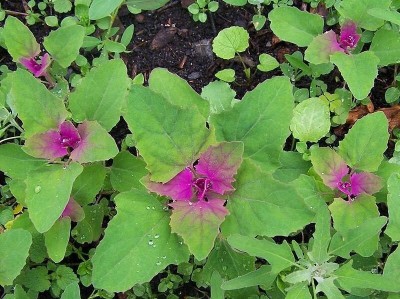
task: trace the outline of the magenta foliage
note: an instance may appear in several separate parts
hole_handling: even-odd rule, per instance
[[[342,25],[341,30],[341,31],[339,39],[339,43],[341,47],[342,48],[346,51],[350,49],[351,49],[355,48],[360,38],[360,36],[357,32],[357,27],[355,23],[350,21],[347,22]]]
[[[68,217],[72,220],[70,221],[78,222],[84,219],[84,212],[81,206],[71,197],[70,198],[67,204],[62,213],[61,218]]]
[[[35,77],[39,77],[45,75],[46,75],[47,69],[50,65],[51,61],[50,57],[48,53],[45,53],[41,58],[39,62],[34,58],[36,57],[24,57],[20,58],[20,63],[30,71]]]

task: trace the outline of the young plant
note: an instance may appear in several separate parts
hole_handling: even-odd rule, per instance
[[[188,10],[191,14],[194,21],[199,21],[203,23],[207,22],[207,12],[208,12],[212,13],[217,11],[220,4],[216,1],[204,0],[196,0],[195,2],[188,6]]]

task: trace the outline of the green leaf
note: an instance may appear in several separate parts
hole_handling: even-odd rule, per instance
[[[293,117],[290,126],[294,137],[302,141],[317,142],[329,132],[330,128],[330,113],[328,105],[322,99],[318,98],[311,98],[301,102],[294,108],[293,113]]]
[[[313,214],[305,204],[303,200],[293,187],[287,184],[277,181],[272,178],[271,174],[265,173],[248,161],[243,161],[236,177],[236,181],[235,185],[236,190],[229,198],[227,206],[230,213],[222,225],[222,231],[226,234],[238,233],[251,236],[258,235],[276,236],[277,235],[287,235],[300,229],[312,221]]]
[[[345,299],[341,292],[335,284],[334,281],[337,278],[333,277],[329,277],[318,283],[316,290],[316,292],[322,292],[326,295],[328,299]]]
[[[315,36],[322,34],[324,23],[323,19],[318,15],[302,11],[294,7],[282,7],[284,6],[275,8],[269,13],[268,18],[271,23],[270,27],[274,33],[281,39],[295,44],[301,47],[304,47],[309,45]]]
[[[197,109],[193,109],[181,108],[170,103],[167,99],[145,87],[136,85],[132,86],[128,101],[127,109],[124,117],[131,131],[134,132],[138,148],[151,174],[151,179],[155,181],[167,182],[187,166],[192,164],[198,157],[200,152],[207,147],[210,134],[209,130],[205,127],[206,120]],[[153,138],[148,138],[150,133]]]
[[[106,176],[106,170],[104,166],[100,163],[94,163],[85,165],[82,173],[78,176],[74,182],[71,196],[81,205],[85,205],[94,202],[96,196],[103,186],[104,181]]]
[[[71,234],[74,238],[79,244],[90,243],[97,241],[100,237],[103,230],[102,226],[103,222],[104,214],[104,209],[102,205],[98,205],[84,206],[83,209],[85,216],[83,220],[79,222],[71,232]]]
[[[242,27],[236,26],[231,26],[233,27],[226,28],[220,31],[213,41],[212,47],[215,54],[219,57],[225,59],[230,59],[234,58],[236,54],[245,51],[249,46],[249,35],[247,31]]]
[[[224,2],[225,2],[232,5],[237,6],[243,6],[247,4],[247,0],[224,0]]]
[[[308,254],[311,260],[317,264],[321,264],[329,260],[328,249],[331,238],[330,229],[331,231],[331,216],[326,206],[322,206],[317,212],[315,218],[315,225],[316,227],[313,236],[314,241],[313,242],[311,251]]]
[[[201,96],[205,99],[210,102],[210,114],[217,114],[231,109],[234,103],[234,100],[236,93],[226,82],[216,81],[211,82],[202,89]]]
[[[28,155],[23,151],[20,145],[9,143],[0,145],[0,170],[10,177],[14,179],[25,179],[27,175],[30,171],[46,164],[47,161],[35,158]]]
[[[89,11],[89,16],[90,20],[98,20],[111,15],[111,13],[115,10],[122,4],[123,0],[93,0],[90,6]]]
[[[247,93],[239,103],[235,104],[231,110],[217,115],[212,115],[210,122],[211,126],[215,127],[216,136],[218,141],[240,141],[244,142],[244,158],[250,159],[265,171],[272,171],[278,168],[279,164],[278,160],[284,144],[289,134],[289,126],[292,116],[293,104],[292,86],[288,78],[284,77],[276,77],[260,83],[253,91]]]
[[[67,286],[62,294],[61,299],[79,299],[81,298],[80,293],[80,291],[78,283],[72,283]]]
[[[349,253],[354,250],[361,255],[365,257],[370,256],[378,249],[379,235],[383,226],[385,225],[387,220],[386,217],[376,217],[378,218],[373,218],[368,221],[363,223],[357,227],[348,231],[344,234],[336,233],[333,237],[330,245],[328,254],[331,255],[333,254],[345,258],[350,258]]]
[[[266,240],[259,240],[252,237],[244,236],[235,234],[228,237],[228,243],[234,248],[241,251],[248,253],[249,255],[265,259],[271,264],[273,273],[278,273],[285,269],[290,267],[296,265],[295,260],[290,247],[286,241],[281,244],[275,244],[274,242]]]
[[[337,52],[331,55],[331,62],[337,66],[341,74],[348,85],[350,90],[356,99],[361,100],[368,96],[370,91],[374,85],[374,81],[378,74],[378,70],[377,67],[380,59],[371,51],[365,51],[361,53],[349,55],[341,52]]]
[[[308,46],[305,52],[305,59],[311,63],[316,64],[322,64],[330,62],[330,56],[340,49],[337,42],[337,36],[333,29],[322,34],[315,37]]]
[[[0,235],[0,285],[4,286],[8,285],[12,285],[14,280],[18,275],[21,271],[25,264],[27,259],[30,247],[32,243],[32,238],[31,234],[27,231],[22,229],[15,229],[11,230],[8,230]]]
[[[59,13],[66,13],[70,11],[72,7],[72,2],[71,4],[70,0],[54,0],[54,10]]]
[[[235,79],[235,70],[230,68],[229,68],[218,71],[215,75],[216,77],[217,78],[225,82],[227,82],[229,83],[234,81]]]
[[[383,291],[388,292],[400,292],[400,285],[398,282],[398,277],[389,277],[385,275],[375,274],[368,272],[360,271],[352,268],[352,260],[342,266],[334,272],[334,275],[337,276],[336,282],[339,283],[341,289],[343,289],[351,293],[351,289],[370,289]]]
[[[283,151],[279,157],[279,161],[281,165],[273,174],[273,178],[282,182],[287,183],[292,181],[298,178],[302,174],[306,174],[311,166],[310,162],[306,161],[302,158],[302,154],[297,152]]]
[[[333,203],[328,207],[331,212],[334,224],[333,224],[336,231],[343,233],[351,229],[357,228],[359,225],[379,216],[379,212],[374,197],[366,194],[362,194],[351,201],[347,201],[340,198],[335,198]]]
[[[392,279],[398,279],[400,274],[400,269],[398,266],[400,262],[400,247],[397,247],[396,250],[389,255],[386,260],[384,268],[383,275],[388,277]]]
[[[391,0],[382,0],[378,2],[374,0],[366,0],[362,1],[356,0],[346,0],[335,6],[337,10],[343,18],[351,20],[357,24],[361,28],[372,31],[375,31],[384,24],[384,20],[371,16],[368,12],[369,10],[375,8],[388,9],[391,2]]]
[[[104,43],[104,49],[110,52],[117,53],[121,53],[125,51],[126,51],[126,46],[121,43],[114,41],[110,40],[106,40]]]
[[[224,299],[224,292],[221,288],[221,283],[222,285],[223,280],[221,276],[218,271],[214,271],[211,277],[210,282],[211,291],[211,295],[213,299]]]
[[[131,24],[125,29],[121,37],[121,44],[123,44],[126,48],[129,45],[132,40],[133,35],[134,31],[134,24]]]
[[[389,136],[388,131],[388,122],[386,116],[381,111],[376,113],[370,114],[357,121],[353,127],[349,131],[344,138],[339,144],[338,151],[340,155],[347,163],[350,167],[360,170],[372,172],[376,171],[379,167],[380,164],[383,159],[383,154],[386,150]]]
[[[400,202],[400,192],[399,173],[393,173],[389,178],[387,184],[388,191],[389,193],[387,197],[387,204],[389,215],[389,222],[385,232],[393,241],[400,241],[400,212],[399,208]]]
[[[51,31],[49,35],[45,37],[43,43],[46,49],[50,54],[54,60],[55,60],[59,63],[61,67],[65,68],[69,67],[72,62],[77,58],[80,49],[83,43],[83,39],[85,35],[85,31],[84,27],[77,25],[73,25],[66,27],[62,27],[54,31]]]
[[[55,16],[46,16],[44,20],[47,26],[48,25],[50,27],[57,27],[58,25],[58,18]]]
[[[234,290],[249,287],[261,285],[268,287],[273,283],[276,278],[277,274],[271,272],[271,265],[263,265],[256,270],[242,275],[234,278],[230,280],[223,282],[221,287],[225,290]]]
[[[117,124],[120,119],[121,114],[121,110],[124,104],[129,82],[127,75],[126,67],[122,60],[118,59],[114,59],[103,63],[96,68],[92,68],[88,75],[82,79],[82,81],[77,87],[75,91],[69,96],[69,107],[72,113],[73,119],[77,122],[81,122],[85,120],[93,120],[98,121],[108,132]]]
[[[37,267],[28,269],[24,271],[17,277],[16,282],[24,286],[32,291],[39,292],[43,292],[49,289],[51,285],[48,270],[45,266],[39,266]]]
[[[285,299],[312,299],[307,283],[299,283],[290,288],[287,293]]]
[[[368,14],[379,19],[385,20],[397,25],[400,25],[400,13],[396,11],[382,8],[379,7],[375,7],[368,10]]]
[[[71,224],[71,220],[68,216],[60,219],[56,221],[52,227],[46,232],[44,234],[45,239],[45,243],[49,257],[56,263],[58,263],[63,260],[67,247],[70,235]]]
[[[370,49],[379,59],[379,66],[386,66],[391,64],[400,63],[400,33],[396,31],[392,30],[388,30],[384,28],[382,28],[375,33],[371,43]]]
[[[159,8],[166,4],[169,0],[127,0],[127,5],[135,7],[136,9],[147,10],[154,10]]]
[[[68,202],[71,193],[73,182],[82,171],[83,167],[77,163],[72,163],[67,166],[56,164],[47,165],[31,172],[29,174],[25,182],[27,187],[26,192],[26,203],[29,210],[30,218],[38,231],[38,232],[43,233],[49,230],[60,216]]]
[[[20,21],[16,17],[8,16],[6,20],[2,34],[7,50],[16,62],[23,57],[29,58],[37,56],[40,52],[40,47],[31,31]]]
[[[209,113],[209,104],[184,80],[178,76],[170,72],[166,69],[160,68],[156,68],[151,72],[149,80],[149,88],[153,91],[159,94],[171,103],[175,105],[179,106],[183,108],[190,108],[195,109],[196,106],[201,114],[205,117],[207,117]]]
[[[19,70],[8,75],[12,83],[12,87],[10,93],[11,99],[15,105],[18,116],[23,121],[25,132],[25,139],[37,133],[41,133],[51,129],[56,129],[62,121],[64,121],[68,113],[65,108],[63,101],[54,95],[42,84],[29,73],[23,70]]]
[[[169,225],[169,213],[165,211],[163,205],[153,196],[144,191],[134,190],[116,195],[115,200],[117,207],[117,215],[110,221],[106,230],[104,239],[100,242],[92,259],[93,267],[93,274],[92,279],[94,287],[104,289],[110,292],[127,290],[136,284],[150,281],[160,271],[170,264],[178,264],[189,260],[189,253],[187,248],[177,236],[171,233]]]
[[[138,189],[142,189],[145,187],[140,183],[140,179],[144,177],[147,173],[146,166],[145,162],[141,159],[133,155],[126,151],[121,151],[113,160],[113,164],[111,168],[110,178],[112,186],[116,190],[120,192],[128,191],[134,188]]]
[[[56,280],[57,286],[61,288],[62,290],[72,283],[76,283],[80,281],[79,280],[76,274],[74,273],[73,269],[64,265],[59,265],[61,266],[58,266],[55,272],[56,276],[55,278]]]
[[[259,59],[260,64],[258,66],[257,64],[257,69],[264,72],[268,72],[272,70],[273,70],[279,66],[279,62],[272,56],[268,54],[262,53],[264,54],[260,54]]]

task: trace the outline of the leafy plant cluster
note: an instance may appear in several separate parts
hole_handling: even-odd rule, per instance
[[[0,191],[0,283],[4,288],[3,298],[113,298],[118,291],[128,298],[181,298],[187,285],[196,286],[200,292],[209,289],[212,298],[395,298],[399,297],[400,229],[400,168],[397,145],[393,157],[386,155],[389,141],[397,143],[398,134],[383,111],[369,113],[357,121],[339,141],[332,128],[345,124],[352,108],[367,104],[379,70],[397,64],[400,58],[399,1],[386,0],[304,1],[314,7],[324,4],[338,16],[339,23],[329,29],[320,15],[300,10],[290,1],[248,1],[256,6],[260,24],[268,20],[271,30],[280,40],[297,45],[299,51],[285,55],[287,62],[281,64],[269,53],[260,54],[259,63],[252,69],[244,63],[240,54],[249,50],[249,32],[242,27],[234,26],[221,30],[213,41],[213,51],[217,57],[227,60],[238,58],[249,81],[256,71],[267,72],[280,69],[281,74],[261,82],[239,100],[229,83],[235,81],[235,70],[227,68],[216,73],[217,80],[206,85],[199,94],[183,79],[165,69],[155,68],[145,83],[143,74],[129,79],[125,64],[119,56],[131,41],[135,29],[132,24],[121,34],[114,24],[119,8],[125,4],[132,13],[161,8],[167,1],[44,0],[28,2],[27,25],[42,21],[54,28],[39,44],[29,27],[8,12],[0,32],[0,42],[16,64],[16,71],[2,66],[0,93],[0,169],[5,175]],[[398,77],[396,73],[385,95],[386,104],[395,108],[399,100]],[[188,10],[201,21],[200,13],[218,8],[214,1],[198,1]],[[114,139],[111,132],[126,122],[130,133],[121,140]],[[340,88],[332,88],[324,82],[324,75],[339,77]],[[49,7],[60,13],[75,12],[64,18],[49,13]],[[245,5],[247,1],[224,0],[230,5]],[[263,6],[271,4],[271,12],[263,16]],[[302,79],[310,84],[299,88]]]

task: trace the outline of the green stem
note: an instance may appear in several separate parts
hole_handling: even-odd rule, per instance
[[[24,129],[21,128],[16,121],[12,118],[10,119],[10,123],[22,133],[24,132]]]
[[[311,280],[313,292],[313,299],[317,299],[317,297],[315,285],[314,279]]]
[[[22,137],[20,136],[12,136],[14,137],[10,137],[0,140],[0,143],[4,143],[3,142],[15,139],[18,139]]]

